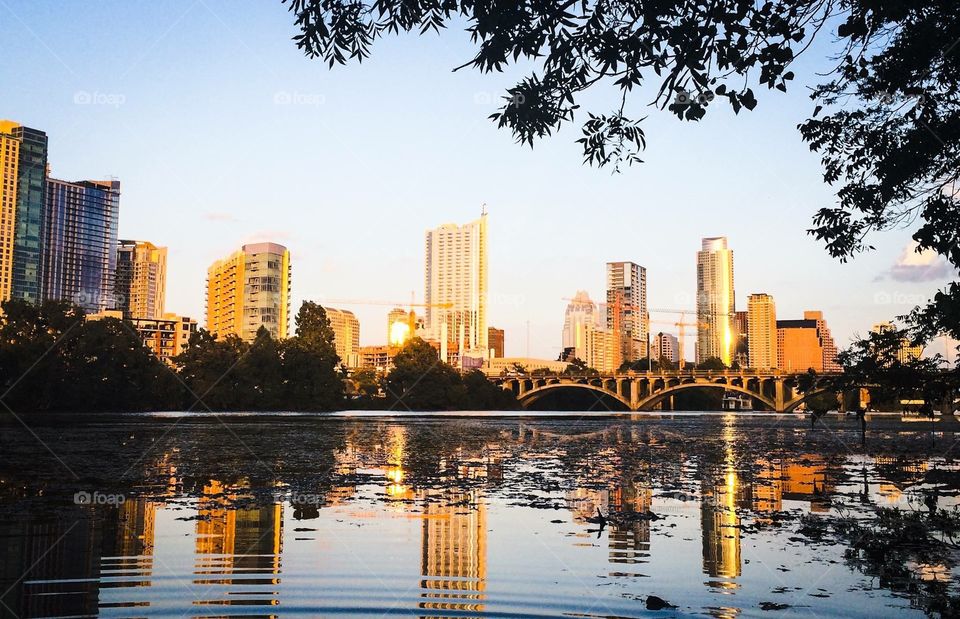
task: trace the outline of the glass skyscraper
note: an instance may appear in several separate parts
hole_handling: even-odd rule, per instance
[[[43,264],[42,238],[44,225],[47,158],[48,145],[46,133],[3,119],[0,123],[0,167],[2,174],[0,190],[0,264],[0,299],[12,298],[35,302],[43,298]]]
[[[48,299],[69,301],[92,313],[114,307],[114,276],[116,268],[120,184],[118,180],[69,182],[50,178],[47,182],[47,207],[43,230],[43,296]]]

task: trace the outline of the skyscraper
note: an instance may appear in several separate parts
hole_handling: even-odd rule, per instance
[[[488,354],[487,306],[487,217],[484,211],[479,219],[463,225],[447,224],[427,231],[425,237],[425,273],[426,331],[430,338],[441,344],[441,359],[447,360],[450,346],[457,350],[462,364],[464,355],[486,358]]]
[[[588,327],[595,329],[598,325],[597,305],[590,299],[588,292],[581,290],[571,299],[566,308],[562,338],[563,349],[572,349],[575,357],[586,362],[586,331]]]
[[[778,366],[778,337],[775,305],[773,297],[764,293],[759,293],[748,296],[748,362],[750,367],[760,370],[767,370]]]
[[[699,324],[708,326],[698,328],[697,353],[698,363],[710,358],[720,358],[728,367],[732,363],[735,344],[735,336],[733,324],[735,312],[733,251],[728,248],[726,237],[712,237],[702,239],[702,249],[697,254],[697,319]]]
[[[46,211],[43,220],[42,298],[69,301],[92,313],[115,307],[114,284],[117,256],[117,229],[119,209],[120,182],[116,180],[70,182],[49,178],[46,182]]]
[[[645,268],[632,262],[607,262],[606,269],[607,296],[606,325],[620,342],[618,357],[619,362],[636,360],[646,355],[648,339],[646,274]]]
[[[246,341],[252,341],[261,326],[267,328],[273,338],[282,339],[287,337],[289,325],[290,253],[285,247],[275,243],[264,242],[246,245],[226,258],[216,261],[208,268],[207,287],[206,320],[207,330],[220,337],[233,334]]]
[[[359,321],[351,311],[324,307],[334,335],[334,342],[337,354],[340,358],[341,362],[351,368],[359,367],[360,361],[359,355],[360,343],[360,328]]]
[[[122,311],[125,318],[159,319],[164,316],[167,251],[167,247],[158,247],[148,241],[120,240],[118,246],[115,285],[116,307]]]
[[[43,298],[43,234],[46,203],[47,137],[44,132],[29,128],[8,120],[0,120],[0,301],[13,298],[36,302]]]

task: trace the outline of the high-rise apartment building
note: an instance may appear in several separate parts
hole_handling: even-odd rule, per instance
[[[603,373],[608,373],[616,371],[622,363],[620,355],[620,340],[613,331],[593,325],[587,324],[584,329],[584,351],[581,360],[585,362],[587,366]]]
[[[351,311],[331,308],[324,308],[334,334],[334,342],[337,354],[340,358],[341,362],[352,368],[359,367],[360,361],[360,328],[359,321]]]
[[[458,358],[462,364],[466,356],[487,358],[488,354],[487,307],[487,216],[484,212],[479,219],[463,225],[447,224],[427,231],[425,237],[425,274],[426,330],[429,338],[441,343],[441,359],[449,358],[449,347],[459,352]]]
[[[216,261],[208,268],[207,285],[206,318],[207,330],[221,338],[233,334],[246,341],[253,341],[260,327],[265,327],[275,339],[287,338],[289,328],[290,254],[284,246],[275,243],[263,242],[246,245],[226,258]]]
[[[122,310],[125,318],[157,319],[164,316],[166,276],[167,248],[158,246],[146,241],[120,240],[118,246],[114,292],[116,299],[116,308]]]
[[[490,356],[493,358],[500,358],[504,357],[505,333],[503,329],[499,329],[492,326],[488,328],[488,344],[490,348]]]
[[[778,369],[788,372],[806,372],[809,368],[822,373],[839,372],[840,367],[836,360],[837,348],[821,311],[805,311],[803,320],[778,320]]]
[[[614,333],[620,343],[618,354],[619,362],[633,361],[646,355],[648,340],[646,270],[641,266],[632,262],[608,262],[606,266],[606,327]]]
[[[718,358],[728,366],[732,364],[735,345],[734,321],[735,313],[733,253],[728,247],[726,237],[702,238],[702,248],[697,254],[697,322],[707,326],[698,328],[697,351],[697,363],[702,362],[710,358]]]
[[[656,360],[663,359],[675,364],[679,363],[679,340],[675,335],[660,332],[653,338],[653,344],[652,357]]]
[[[43,298],[43,243],[44,215],[46,211],[47,137],[45,133],[8,120],[0,120],[0,301],[13,298],[36,302]]]
[[[770,295],[763,292],[749,295],[748,302],[748,362],[750,367],[759,370],[767,370],[778,366],[778,330],[774,298]]]
[[[68,301],[92,312],[115,308],[114,289],[117,254],[117,232],[119,209],[120,182],[116,180],[96,181],[90,180],[71,182],[49,178],[46,182],[46,210],[43,219],[42,246],[42,298]]]
[[[122,310],[105,310],[96,313],[87,315],[87,320],[97,320],[106,318],[123,319],[128,319],[145,345],[161,360],[172,365],[175,357],[186,351],[191,335],[197,331],[197,322],[189,317],[168,313],[156,318],[149,318],[127,317]]]
[[[585,341],[587,328],[596,329],[599,325],[599,317],[596,304],[590,298],[588,292],[580,290],[569,302],[566,309],[562,334],[562,346],[564,350],[572,350],[574,356],[586,362]]]

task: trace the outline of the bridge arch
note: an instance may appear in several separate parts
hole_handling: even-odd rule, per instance
[[[784,406],[784,413],[791,413],[802,403],[812,397],[826,393],[831,393],[832,389],[822,388],[817,388],[807,393],[800,395],[794,399],[787,402]]]
[[[581,389],[590,390],[605,395],[614,399],[623,404],[627,411],[634,410],[629,401],[615,392],[596,385],[584,382],[560,382],[543,385],[526,392],[517,399],[522,406],[526,407],[550,392],[559,389]]]
[[[681,391],[699,388],[714,389],[721,389],[727,391],[735,391],[749,396],[761,402],[773,411],[777,410],[776,403],[760,393],[752,391],[741,386],[723,382],[711,382],[685,382],[671,386],[643,398],[638,402],[637,410],[643,410],[657,404],[670,395]]]

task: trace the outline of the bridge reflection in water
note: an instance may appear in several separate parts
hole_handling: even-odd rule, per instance
[[[489,379],[515,395],[523,406],[527,407],[546,395],[561,390],[579,389],[592,391],[616,400],[630,411],[652,410],[675,394],[692,389],[708,389],[730,391],[749,396],[766,408],[779,413],[790,412],[809,398],[825,393],[831,375],[820,375],[814,383],[813,388],[802,394],[798,392],[798,376],[777,371],[761,372],[747,370],[741,371],[684,371],[632,372],[625,374],[599,375],[491,376]]]

